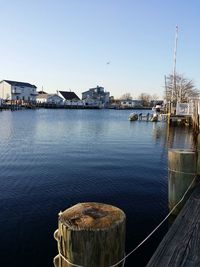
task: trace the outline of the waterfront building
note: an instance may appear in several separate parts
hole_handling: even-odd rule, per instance
[[[83,103],[83,101],[81,101],[79,97],[73,92],[69,91],[59,91],[60,96],[62,97],[64,101],[64,105],[69,106],[81,106],[85,105]]]
[[[85,105],[88,106],[94,106],[104,108],[102,107],[107,107],[109,104],[109,99],[110,93],[105,91],[103,87],[98,86],[94,88],[91,88],[88,90],[82,93],[82,100],[83,100]]]
[[[26,82],[22,82],[6,80],[2,80],[0,83],[0,98],[4,100],[5,101],[19,101],[30,102],[34,102],[36,101],[37,91],[36,92],[37,87],[34,85]]]
[[[109,108],[112,109],[119,109],[120,107],[120,101],[119,100],[114,98],[114,96],[110,96],[109,99]]]
[[[48,94],[41,91],[36,98],[36,102],[39,103],[51,104],[55,104],[62,105],[63,103],[63,98],[56,94]]]
[[[140,100],[124,99],[120,99],[119,102],[120,107],[123,108],[141,108],[142,106],[142,101]]]
[[[41,90],[42,91],[38,91],[38,94],[47,94],[45,91]]]

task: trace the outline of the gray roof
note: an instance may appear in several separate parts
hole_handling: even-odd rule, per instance
[[[66,99],[64,100],[80,100],[80,99],[74,92],[68,91],[59,91],[61,95]]]
[[[93,91],[97,89],[97,90],[100,89],[105,89],[105,88],[101,86],[97,86],[93,88],[90,88],[87,90],[83,92],[82,93],[82,94],[86,93],[90,91]],[[105,90],[104,93],[106,93]]]
[[[61,97],[56,94],[50,94],[44,93],[42,94],[37,95],[37,97],[35,98],[40,99],[46,99],[50,97],[55,96],[61,99],[63,98]]]
[[[27,87],[38,88],[36,86],[26,82],[22,82],[7,80],[4,80],[0,82],[3,82],[4,81],[8,83],[13,86]]]

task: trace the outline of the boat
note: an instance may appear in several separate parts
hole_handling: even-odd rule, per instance
[[[152,107],[152,111],[154,112],[158,112],[158,113],[162,111],[163,111],[163,109],[162,105],[157,105],[154,107]]]
[[[154,113],[150,121],[155,122],[159,121],[158,120],[158,114]]]
[[[138,114],[134,113],[131,113],[129,116],[129,120],[131,121],[135,121],[138,120]]]

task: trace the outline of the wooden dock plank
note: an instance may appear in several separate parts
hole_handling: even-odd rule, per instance
[[[158,247],[153,256],[147,265],[147,267],[158,267],[162,266],[167,267],[167,266],[174,267],[193,267],[200,266],[200,186],[199,184],[188,200],[173,224],[164,238]]]

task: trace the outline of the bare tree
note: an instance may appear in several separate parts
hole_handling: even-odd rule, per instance
[[[132,97],[130,93],[127,93],[123,94],[120,98],[120,99],[125,100],[132,100]]]
[[[178,74],[176,74],[175,78],[174,75],[168,75],[166,78],[166,89],[165,87],[166,94],[165,99],[168,101],[176,103],[176,102],[180,102],[185,103],[183,102],[188,102],[189,97],[195,97],[199,96],[200,92],[195,86],[193,81],[186,78],[182,75]]]
[[[145,93],[141,93],[138,97],[139,100],[141,100],[143,106],[150,106],[151,96],[151,95]]]
[[[158,100],[159,98],[157,94],[153,94],[151,97],[151,100],[154,101]]]

